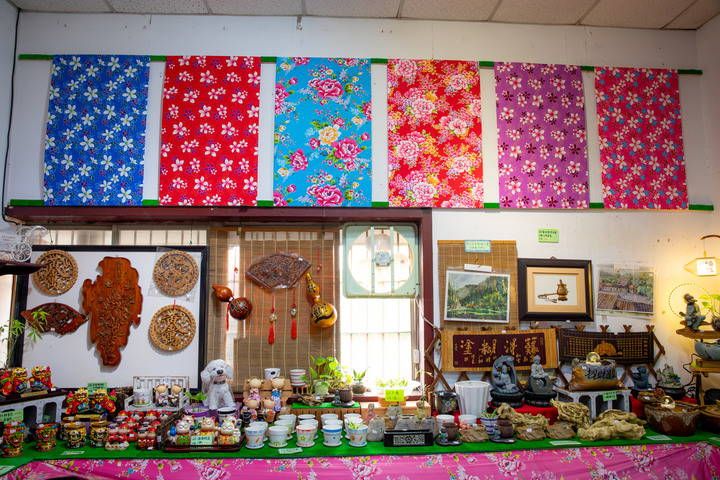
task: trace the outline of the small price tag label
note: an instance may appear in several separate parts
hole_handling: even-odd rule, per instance
[[[83,455],[85,451],[81,450],[67,450],[61,453],[63,454],[60,455],[68,455],[66,456],[75,455]]]
[[[559,243],[559,229],[538,229],[538,242],[543,243]]]
[[[616,400],[617,398],[617,392],[613,390],[609,391],[607,391],[603,392],[603,401],[609,401]]]
[[[404,389],[393,389],[391,390],[385,390],[385,400],[388,402],[400,402],[404,401]]]
[[[97,390],[104,389],[102,390],[107,390],[107,383],[105,382],[93,382],[87,384],[87,390],[89,395],[91,395]]]
[[[664,435],[654,435],[652,436],[648,436],[644,438],[646,438],[653,441],[668,441],[672,439],[668,436]]]
[[[190,444],[196,446],[194,445],[201,446],[213,446],[213,435],[194,435],[189,439],[191,440]]]
[[[277,451],[281,454],[289,454],[302,453],[302,448],[298,447],[294,447],[296,448],[282,448]]]
[[[465,252],[470,253],[491,253],[491,240],[465,240]]]
[[[581,443],[577,441],[571,440],[558,440],[556,441],[551,441],[550,443],[555,446],[570,445],[581,445]]]
[[[10,410],[6,411],[0,413],[0,422],[8,423],[13,422],[23,422],[23,410]]]

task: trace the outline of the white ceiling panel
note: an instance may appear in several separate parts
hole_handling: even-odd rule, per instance
[[[156,14],[205,14],[209,13],[202,0],[184,0],[180,1],[174,0],[107,0],[116,12],[123,13]]]
[[[108,5],[104,0],[12,0],[11,2],[17,7],[22,10],[48,12],[90,13],[108,13],[112,11]]]
[[[367,0],[363,1],[351,0],[305,0],[306,15],[332,17],[349,17],[372,18],[396,18],[399,10],[400,0]]]
[[[557,25],[572,25],[578,23],[598,0],[550,0],[529,2],[525,0],[502,0],[492,17],[491,21],[510,23],[544,24]]]
[[[673,29],[696,29],[700,27],[720,12],[720,0],[698,0],[684,11],[675,19],[668,24],[666,28]]]
[[[404,0],[400,14],[401,18],[414,19],[443,20],[484,21],[488,20],[490,16],[499,2],[499,0]]]
[[[302,0],[264,0],[260,1],[256,0],[206,0],[211,12],[215,14],[236,15],[263,16],[295,16],[303,14],[302,5]]]
[[[618,27],[660,29],[669,23],[685,10],[695,0],[600,0],[581,22],[584,25]]]

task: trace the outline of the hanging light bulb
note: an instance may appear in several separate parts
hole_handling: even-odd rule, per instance
[[[720,238],[720,235],[707,235],[700,238],[703,240],[703,257],[698,257],[686,264],[684,268],[691,273],[698,276],[713,276],[718,275],[718,268],[719,260],[715,257],[708,257],[705,247],[705,239],[713,237]]]

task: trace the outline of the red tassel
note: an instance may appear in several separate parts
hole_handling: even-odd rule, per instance
[[[228,305],[226,311],[226,333],[229,329],[229,313],[230,305],[228,301]]]
[[[272,323],[271,322],[269,333],[269,342],[270,344],[274,343],[275,338],[274,331],[274,327]]]
[[[295,318],[293,318],[291,329],[291,338],[295,339],[296,337],[297,339],[297,330]]]

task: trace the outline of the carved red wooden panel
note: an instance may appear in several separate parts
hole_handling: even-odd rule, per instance
[[[116,366],[120,363],[121,357],[120,348],[127,345],[131,324],[140,324],[140,315],[142,307],[142,298],[141,289],[138,283],[139,277],[137,270],[132,267],[128,259],[120,257],[105,257],[98,265],[102,274],[96,277],[95,283],[89,279],[85,280],[82,287],[82,305],[85,312],[90,318],[90,339],[92,343],[98,343],[96,347],[100,354],[104,366]]]
[[[46,303],[20,313],[26,321],[43,334],[52,330],[61,335],[73,332],[81,325],[87,321],[87,317],[81,314],[71,307],[67,305],[59,303]],[[41,310],[47,314],[44,322],[40,321],[40,316],[33,315],[34,312],[40,312]]]

